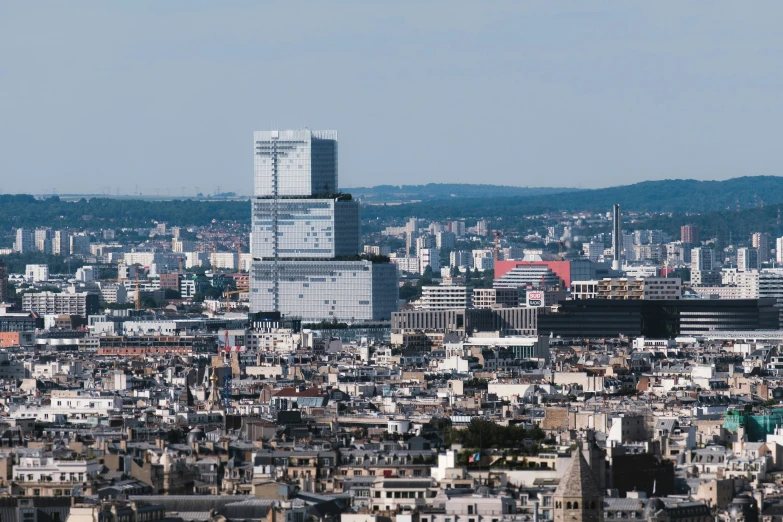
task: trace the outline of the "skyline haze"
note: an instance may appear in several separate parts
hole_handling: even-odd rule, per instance
[[[243,1],[219,6],[203,2],[99,4],[47,3],[45,8],[9,3],[0,6],[0,55],[5,67],[0,79],[0,110],[7,125],[0,126],[0,164],[4,192],[109,192],[177,195],[221,190],[252,194],[250,150],[253,130],[280,128],[335,128],[341,135],[341,187],[435,183],[489,183],[502,185],[592,188],[671,178],[716,179],[780,173],[781,155],[777,148],[783,111],[778,95],[783,78],[775,65],[783,46],[779,30],[783,8],[770,2],[754,4],[756,10],[725,2],[705,4],[543,3],[401,3],[371,6],[364,3],[259,5]]]

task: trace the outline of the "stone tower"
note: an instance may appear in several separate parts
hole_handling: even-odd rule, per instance
[[[554,522],[570,522],[603,521],[603,496],[595,480],[594,476],[581,451],[578,449],[573,452],[571,464],[561,479],[553,497],[554,507]]]

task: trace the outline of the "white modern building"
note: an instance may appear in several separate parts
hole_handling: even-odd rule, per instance
[[[252,204],[252,258],[250,306],[251,312],[274,311],[308,321],[329,320],[388,320],[397,307],[398,288],[396,266],[359,259],[359,206],[351,197],[338,191],[337,131],[316,131],[306,130],[255,132],[254,137],[254,198]]]
[[[711,248],[701,247],[691,249],[691,269],[693,270],[706,271],[713,270],[715,262],[714,259],[714,253]]]
[[[442,310],[463,309],[472,307],[472,300],[473,288],[462,285],[445,285],[441,286],[426,286],[422,287],[422,294],[418,308],[424,310]]]
[[[25,278],[30,282],[36,283],[37,282],[44,282],[49,280],[49,270],[48,265],[42,264],[27,264],[25,271]]]
[[[759,268],[759,260],[758,249],[748,247],[745,247],[737,249],[737,268],[741,271],[747,271],[757,269]]]
[[[420,274],[424,274],[427,266],[431,267],[433,273],[437,274],[440,270],[440,250],[435,248],[424,248],[419,250],[419,264],[420,262],[419,270]]]

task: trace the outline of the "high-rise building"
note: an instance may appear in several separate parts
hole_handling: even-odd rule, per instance
[[[769,234],[765,233],[757,232],[752,235],[751,241],[753,245],[750,245],[758,251],[758,264],[769,262],[770,258],[770,247],[769,245],[770,241]]]
[[[714,253],[712,249],[704,247],[698,247],[691,250],[691,269],[705,271],[713,270],[714,266]]]
[[[456,237],[454,233],[446,231],[441,231],[436,234],[436,246],[438,249],[445,250],[453,249],[456,245]]]
[[[90,237],[83,233],[79,234],[75,234],[70,236],[70,255],[90,255]]]
[[[737,249],[737,266],[738,270],[743,271],[754,270],[759,268],[758,250],[755,248],[744,247]]]
[[[612,269],[617,271],[621,270],[622,263],[621,262],[621,238],[622,240],[621,231],[621,222],[620,205],[616,203],[613,207],[613,223],[612,246],[613,257],[612,260]]]
[[[0,303],[8,302],[9,298],[8,285],[8,276],[7,269],[1,258],[0,260]]]
[[[683,244],[697,245],[700,243],[699,234],[699,230],[698,226],[694,225],[682,225],[681,228],[681,240]]]
[[[32,251],[35,247],[35,240],[34,231],[29,229],[19,228],[16,232],[16,240],[12,249],[16,252],[23,253]]]
[[[419,250],[420,274],[424,274],[427,266],[431,267],[433,273],[438,273],[441,267],[440,262],[440,250],[432,248],[424,248]]]
[[[27,293],[23,294],[22,305],[22,310],[27,311],[32,311],[40,315],[53,314],[79,315],[85,318],[90,315],[94,314],[98,311],[99,299],[98,295],[86,292],[78,293],[65,293],[41,292],[39,293]]]
[[[335,131],[300,130],[259,132],[254,133],[255,157],[255,191],[252,206],[252,233],[251,250],[254,261],[252,266],[250,306],[252,312],[275,311],[305,320],[386,320],[397,307],[397,271],[392,264],[359,259],[359,205],[349,195],[338,193],[338,168],[337,135]]]
[[[67,232],[58,230],[54,232],[52,243],[52,253],[56,255],[68,255],[70,252],[70,237]]]
[[[779,264],[783,264],[783,237],[781,237],[776,239],[776,262]]]
[[[35,230],[34,234],[35,246],[36,250],[47,253],[52,253],[52,234],[51,229],[47,228],[40,228]]]

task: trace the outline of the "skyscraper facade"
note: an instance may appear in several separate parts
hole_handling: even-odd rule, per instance
[[[254,133],[254,197],[252,205],[252,227],[251,250],[253,259],[250,306],[252,312],[275,311],[308,321],[331,320],[387,320],[397,306],[397,269],[389,263],[377,262],[359,257],[359,205],[351,197],[338,191],[337,132],[300,130],[259,132]]]

